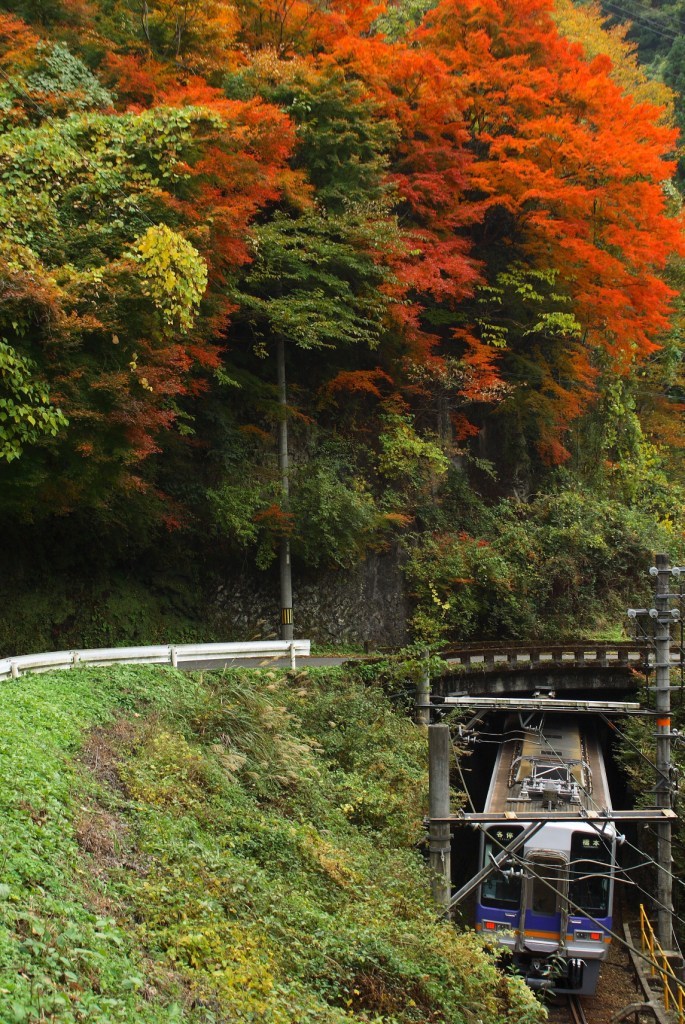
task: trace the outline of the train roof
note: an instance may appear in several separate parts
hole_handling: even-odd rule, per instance
[[[500,747],[485,807],[485,812],[507,815],[513,812],[524,821],[526,812],[562,811],[597,812],[611,810],[611,802],[601,747],[595,730],[590,723],[573,719],[569,716],[545,715],[537,720],[536,728],[524,728],[518,716],[511,716],[505,724],[503,741]]]

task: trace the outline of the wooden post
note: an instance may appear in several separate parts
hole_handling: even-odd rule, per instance
[[[415,722],[417,725],[430,726],[430,695],[431,689],[430,666],[430,651],[426,650],[422,662],[419,667],[416,689],[415,704]]]
[[[428,726],[429,752],[429,842],[432,892],[434,901],[442,916],[450,917],[451,879],[451,850],[450,827],[449,822],[437,822],[433,819],[450,817],[450,790],[449,773],[451,740],[449,726],[445,724]]]

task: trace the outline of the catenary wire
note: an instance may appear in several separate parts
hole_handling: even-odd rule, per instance
[[[676,914],[671,907],[670,909],[656,899],[654,895],[637,883],[635,883],[640,891],[646,896],[659,908],[669,911],[678,922],[685,925],[685,920]],[[624,843],[643,857],[647,858],[647,862],[661,870],[664,870],[650,854],[634,844],[624,836]],[[589,800],[592,804],[595,810],[601,811],[597,803],[586,787],[581,784],[580,785]],[[559,758],[562,756],[549,742],[548,738],[541,732],[542,738],[554,755]],[[674,881],[685,888],[685,883],[671,871],[666,870],[665,873]],[[600,831],[599,827],[591,820],[587,821],[596,831]]]
[[[655,763],[650,760],[639,747],[636,743],[635,743],[623,732],[604,714],[600,712],[600,716],[615,733],[625,742],[640,755],[651,768],[666,781],[669,781],[664,773],[660,772]]]
[[[603,6],[608,10],[610,14],[617,12],[625,16],[627,20],[633,23],[638,27],[646,28],[655,35],[660,36],[672,42],[678,37],[679,33],[671,30],[666,26],[661,25],[657,22],[652,20],[649,16],[654,13],[653,9],[645,7],[644,5],[636,3],[635,7],[642,11],[647,12],[644,14],[629,10],[612,0],[603,0]]]
[[[641,892],[658,908],[668,910],[674,920],[685,926],[685,919],[676,914],[673,908],[669,908],[656,899],[652,893],[630,878],[630,882]],[[640,867],[650,863],[659,869],[658,864],[648,853],[629,841],[624,836],[624,842],[647,860]],[[454,743],[452,743],[456,761],[463,785],[471,806],[475,810],[474,804],[466,786]],[[533,730],[539,732],[543,741],[555,757],[562,758],[560,752],[556,750],[542,730]],[[580,787],[596,810],[601,810],[587,788],[581,782]],[[685,883],[671,872],[665,872],[674,880],[685,887]],[[592,820],[586,820],[597,832],[601,834],[601,830]],[[622,867],[618,868],[626,875],[628,874]],[[520,730],[511,730],[515,735]]]
[[[572,901],[565,897],[566,904],[580,915],[584,917],[637,956],[644,961],[651,967],[660,969],[658,963],[639,950],[617,933],[607,927]],[[511,859],[515,861],[532,875],[537,878],[558,896],[559,890],[533,869],[529,863],[515,853],[510,855]],[[501,851],[506,850],[506,845],[502,843],[493,836],[494,842],[499,846]],[[477,827],[485,833],[486,827],[481,823],[477,823]]]
[[[673,906],[668,907],[659,900],[650,892],[637,882],[630,880],[643,895],[658,909],[665,910],[671,915],[671,919],[685,926],[685,919],[678,915]],[[672,872],[659,865],[648,853],[637,846],[624,836],[623,841],[632,849],[638,853],[659,870],[664,870],[668,876],[685,888],[685,883]],[[558,759],[562,756],[552,745],[544,732],[540,729],[540,734],[543,741]],[[595,810],[601,810],[588,789],[580,783],[580,785]],[[588,820],[589,824],[601,835],[602,831],[595,822]],[[621,866],[620,870],[627,875],[627,873]]]

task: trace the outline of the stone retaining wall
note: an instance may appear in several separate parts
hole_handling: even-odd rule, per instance
[[[408,641],[407,622],[409,607],[400,560],[396,552],[372,555],[351,569],[324,570],[318,575],[305,575],[294,566],[293,573],[295,635],[322,642],[362,644],[367,641],[374,645],[400,646]],[[226,582],[219,588],[216,604],[218,624],[222,633],[234,639],[251,639],[277,633],[280,616],[278,572],[264,573],[261,579],[254,571],[249,575],[227,573]]]

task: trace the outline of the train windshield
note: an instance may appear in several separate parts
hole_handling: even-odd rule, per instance
[[[612,861],[612,838],[580,832],[573,832],[571,844],[571,858],[569,868],[569,901],[571,913],[578,913],[580,909],[593,917],[605,917],[609,915],[610,880]]]
[[[505,877],[501,872],[494,872],[482,882],[481,891],[481,904],[488,907],[518,908],[520,904],[521,890],[521,877]],[[522,827],[505,827],[497,826],[486,831],[484,839],[484,852],[483,865],[489,865],[491,861],[490,854],[494,858],[523,831]]]
[[[556,857],[542,853],[528,857],[528,863],[535,866],[531,869],[532,877],[532,884],[528,906],[534,914],[539,915],[552,916],[558,913],[565,880],[566,864]]]

